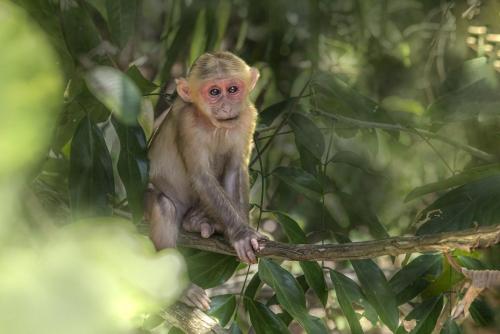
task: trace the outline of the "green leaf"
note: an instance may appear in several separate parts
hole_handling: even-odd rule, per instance
[[[277,264],[270,260],[264,259],[259,259],[259,275],[262,281],[271,286],[276,293],[277,298],[281,306],[297,320],[306,331],[308,333],[327,333],[328,331],[322,322],[315,321],[315,319],[309,315],[306,308],[304,292],[299,284],[291,274]]]
[[[490,65],[485,57],[481,57],[464,62],[462,67],[452,72],[444,84],[444,93],[433,103],[429,107],[427,111],[431,118],[439,124],[445,124],[454,121],[462,121],[470,119],[476,119],[479,114],[497,114],[500,103],[500,97],[498,93],[498,81]]]
[[[410,334],[431,334],[436,324],[438,318],[441,312],[443,305],[443,296],[439,296],[434,298],[426,300],[422,303],[417,305],[405,318],[406,322],[415,319],[416,321],[416,326],[411,330]],[[406,333],[402,325],[396,332],[396,334],[402,334]]]
[[[393,331],[397,328],[399,319],[399,311],[398,309],[395,295],[391,289],[383,273],[373,260],[357,260],[351,262],[355,270],[363,291],[371,305],[375,308],[382,322],[388,326]]]
[[[449,291],[459,282],[464,278],[462,274],[457,272],[451,267],[447,261],[443,259],[442,270],[439,276],[429,285],[426,288],[420,295],[424,298],[429,298],[434,297],[440,295]]]
[[[405,201],[406,202],[426,194],[439,191],[445,190],[453,187],[460,186],[489,176],[500,175],[500,164],[490,164],[483,166],[477,167],[466,170],[459,174],[454,175],[447,179],[422,186],[418,187],[413,190],[406,196]]]
[[[483,327],[494,326],[496,313],[495,310],[482,299],[476,298],[472,303],[469,309],[472,319],[479,325]]]
[[[123,73],[113,68],[101,66],[90,71],[86,76],[86,82],[89,89],[95,97],[105,105],[119,120],[128,125],[133,125],[137,124],[137,118],[140,112],[141,94],[139,90],[132,80]]]
[[[219,323],[222,327],[226,326],[229,321],[234,313],[236,306],[236,297],[232,294],[227,294],[221,295],[211,297],[211,307],[207,314],[218,319]]]
[[[207,42],[206,37],[207,17],[206,8],[202,8],[198,13],[197,19],[193,29],[193,36],[190,42],[191,48],[190,47],[189,64],[190,67],[198,57],[205,52],[206,48],[206,44]]]
[[[294,190],[303,195],[314,201],[319,202],[321,201],[322,193],[322,186],[315,177],[311,174],[299,168],[291,167],[278,167],[273,171],[273,175],[274,175],[289,186]]]
[[[445,324],[440,334],[462,334],[462,331],[459,326],[456,322],[450,319],[448,319]]]
[[[134,34],[136,25],[138,1],[136,0],[106,0],[106,8],[108,23],[113,41],[121,48],[123,48]]]
[[[328,296],[328,292],[324,277],[323,271],[317,262],[311,261],[300,261],[299,263],[301,267],[308,285],[312,288],[324,306],[326,306]],[[305,234],[295,220],[283,213],[276,211],[272,211],[280,224],[283,228],[290,242],[297,244],[303,244],[307,243],[306,236]]]
[[[380,108],[378,104],[370,99],[358,93],[358,91],[351,87],[346,83],[330,73],[324,72],[320,72],[313,78],[312,85],[316,93],[314,96],[315,102],[322,111],[353,117],[360,120],[389,121],[390,123],[390,119],[384,110]]]
[[[152,82],[144,78],[144,77],[137,67],[136,65],[132,65],[126,72],[127,76],[131,78],[139,89],[143,95],[146,94],[150,93],[156,89],[158,88],[158,86]]]
[[[91,19],[85,6],[80,6],[76,0],[61,0],[60,3],[62,29],[67,48],[75,60],[79,59],[79,57],[86,54],[98,46],[101,42],[100,36],[98,31]]]
[[[127,195],[128,202],[132,212],[133,216],[135,222],[141,222],[143,215],[143,211],[144,193],[147,187],[149,174],[149,162],[147,156],[147,142],[144,132],[140,126],[126,126],[113,119],[113,124],[120,141],[120,152],[117,166],[120,177],[124,184]]]
[[[261,285],[262,282],[257,272],[252,278],[248,284],[246,289],[245,290],[244,296],[250,299],[254,299],[258,291],[262,284]]]
[[[422,211],[420,215],[420,220],[426,222],[417,229],[417,235],[432,234],[441,232],[461,230],[478,226],[483,226],[497,224],[500,219],[500,175],[493,175],[464,185],[450,191],[439,198],[433,203]]]
[[[405,266],[394,275],[389,282],[389,286],[396,295],[398,306],[414,298],[428,286],[431,280],[440,273],[442,265],[442,256],[438,255],[426,254],[418,257]]]
[[[330,276],[336,292],[337,298],[343,313],[345,315],[352,333],[356,334],[363,333],[363,331],[358,319],[357,313],[354,310],[352,303],[355,302],[359,302],[363,297],[361,290],[354,282],[347,277],[340,273],[330,269]]]
[[[365,158],[351,151],[337,151],[333,157],[331,157],[328,163],[344,163],[362,170],[366,173],[372,175],[377,174],[371,167],[368,162]]]
[[[114,183],[111,158],[100,130],[87,116],[80,121],[71,144],[69,182],[70,200],[73,217],[103,216],[111,215],[112,211],[111,199],[114,194]]]
[[[247,309],[249,313],[251,323],[254,329],[257,334],[290,333],[287,327],[279,317],[275,314],[265,305],[257,301],[249,299],[245,301]]]
[[[259,124],[264,124],[270,126],[271,124],[279,115],[288,110],[293,103],[296,103],[297,98],[291,98],[284,100],[274,104],[266,108],[259,113]]]
[[[230,19],[232,6],[231,2],[223,0],[219,0],[218,7],[217,5],[215,16],[217,20],[217,38],[214,45],[213,44],[213,49],[218,50],[223,39]]]
[[[309,117],[304,114],[295,113],[290,116],[288,123],[294,132],[296,145],[304,147],[310,152],[318,159],[321,159],[325,148],[324,138],[320,129],[316,125]]]
[[[224,255],[211,252],[182,248],[181,251],[184,254],[187,265],[190,280],[194,283],[205,289],[211,288],[219,285],[225,282],[231,277],[238,266],[239,262],[232,256]]]

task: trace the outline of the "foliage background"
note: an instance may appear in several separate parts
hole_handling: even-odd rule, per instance
[[[471,27],[486,26],[488,33],[500,33],[500,4],[495,1],[463,1],[357,0],[340,1],[146,0],[17,0],[18,8],[0,1],[0,40],[5,47],[0,75],[1,137],[0,154],[1,197],[5,207],[0,234],[5,241],[1,267],[18,274],[0,280],[1,304],[0,327],[8,332],[55,332],[68,326],[83,333],[125,332],[140,325],[144,332],[167,332],[166,327],[152,314],[172,300],[183,287],[183,267],[176,252],[154,254],[148,240],[115,218],[130,213],[138,226],[142,216],[142,194],[147,181],[146,147],[154,117],[167,108],[172,99],[173,79],[184,74],[189,65],[204,51],[231,50],[261,71],[261,79],[252,97],[260,111],[251,166],[251,215],[256,226],[276,240],[297,243],[324,243],[366,240],[406,234],[424,234],[497,224],[500,213],[499,135],[498,46],[470,33]],[[211,312],[234,331],[279,332],[405,332],[402,320],[417,319],[412,333],[431,333],[440,314],[448,315],[465,281],[439,254],[414,255],[411,262],[387,258],[364,261],[281,263],[261,259],[258,267],[244,268],[234,258],[184,249],[189,278],[217,295]],[[469,319],[442,323],[444,333],[494,331],[500,327],[497,291],[476,298]],[[453,253],[460,265],[474,269],[499,268],[498,247],[479,253]],[[85,281],[94,283],[74,296],[63,287],[53,294],[47,286],[70,287]],[[33,315],[32,299],[45,306],[47,314]],[[60,323],[57,313],[84,315]],[[249,271],[251,277],[243,289],[240,278]],[[33,263],[40,252],[47,263]],[[88,294],[103,298],[81,300]],[[32,271],[45,279],[33,280]],[[70,272],[82,277],[65,277]]]

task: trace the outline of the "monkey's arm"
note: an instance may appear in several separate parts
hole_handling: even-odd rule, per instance
[[[207,209],[211,216],[220,221],[224,226],[225,234],[235,249],[240,259],[246,263],[256,263],[255,251],[258,250],[258,244],[259,234],[250,228],[247,223],[249,219],[241,215],[240,211],[228,194],[211,171],[210,168],[204,168],[198,163],[196,169],[190,172],[192,179],[193,188],[198,194],[202,203]],[[239,175],[235,173],[235,178]]]

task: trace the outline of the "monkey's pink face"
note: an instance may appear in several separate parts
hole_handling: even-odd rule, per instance
[[[200,88],[200,95],[206,107],[215,118],[217,120],[223,122],[229,122],[237,120],[242,110],[247,93],[244,81],[236,78],[230,78],[226,79],[221,79],[209,80],[203,83]]]

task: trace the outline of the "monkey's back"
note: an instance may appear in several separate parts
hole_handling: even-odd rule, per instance
[[[159,190],[172,200],[184,206],[189,207],[194,200],[194,195],[186,169],[178,148],[178,128],[179,108],[173,108],[166,117],[161,125],[157,135],[149,148],[148,155],[150,162],[149,180]]]

